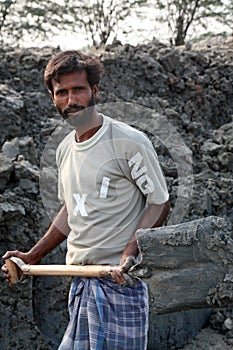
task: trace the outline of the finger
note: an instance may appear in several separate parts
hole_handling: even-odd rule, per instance
[[[10,258],[12,256],[17,255],[17,252],[19,251],[7,251],[2,257],[4,260]]]
[[[7,280],[11,279],[10,278],[10,274],[9,276],[8,270],[4,270],[2,269],[4,279]]]
[[[4,260],[10,257],[9,253],[11,253],[7,251],[2,257],[3,260],[4,258]]]
[[[4,280],[8,283],[10,287],[14,284],[22,279],[23,275],[22,271],[15,265],[15,271],[12,267],[12,270],[10,270],[10,266],[9,268],[6,263],[5,265],[3,265],[1,269],[2,269]],[[14,265],[13,262],[12,264]],[[9,273],[9,269],[10,271]]]
[[[8,268],[7,270],[6,265],[3,265],[1,268],[4,273],[7,273],[8,272]]]
[[[8,270],[6,266],[6,264],[4,264],[1,268],[2,271],[4,275],[7,274],[8,274]]]
[[[125,283],[125,280],[123,276],[120,272],[120,271],[115,270],[115,271],[112,272],[111,275],[114,280],[118,285],[123,285],[121,284]]]
[[[117,280],[121,279],[122,276],[121,275],[119,272],[120,271],[113,271],[111,274],[112,278],[116,279]]]

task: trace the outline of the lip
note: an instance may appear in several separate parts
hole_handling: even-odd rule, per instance
[[[68,111],[68,112],[65,113],[69,114],[74,114],[79,112],[83,110],[84,109],[86,108],[81,107],[79,108],[71,109],[71,107]]]
[[[78,116],[80,112],[81,111],[84,109],[79,109],[81,110],[76,110],[67,112],[64,114],[68,117],[75,116]]]

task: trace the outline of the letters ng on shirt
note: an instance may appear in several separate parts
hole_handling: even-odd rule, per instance
[[[142,162],[143,158],[140,152],[137,152],[128,162],[128,164],[131,169],[132,166],[131,173],[132,179],[135,180],[137,185],[144,195],[151,193],[154,189],[154,185],[152,181],[148,175],[146,173],[147,169],[146,166],[140,167],[140,166]]]

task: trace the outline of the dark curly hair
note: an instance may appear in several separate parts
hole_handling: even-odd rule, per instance
[[[93,56],[87,55],[78,50],[69,50],[60,52],[50,59],[45,69],[44,76],[44,81],[49,91],[53,94],[53,88],[52,81],[53,77],[56,81],[59,81],[60,76],[64,74],[83,71],[84,69],[87,73],[87,78],[91,88],[96,84],[99,84],[99,82],[104,70],[103,66],[99,60]]]

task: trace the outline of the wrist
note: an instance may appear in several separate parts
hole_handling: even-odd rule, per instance
[[[38,264],[43,257],[44,256],[40,256],[35,252],[33,251],[33,247],[27,254],[26,252],[27,256],[26,257],[27,261],[24,261],[27,263],[31,265],[33,265]]]

